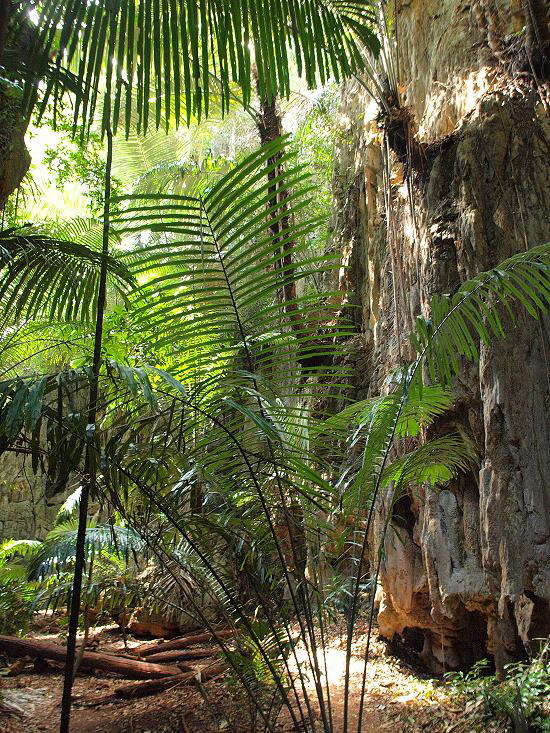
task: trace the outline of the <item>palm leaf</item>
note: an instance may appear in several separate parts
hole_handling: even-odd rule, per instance
[[[419,355],[418,364],[425,359],[432,380],[448,385],[460,369],[460,356],[472,361],[477,361],[479,356],[479,341],[486,345],[505,336],[507,319],[501,318],[504,312],[513,326],[515,319],[513,306],[522,305],[532,317],[537,318],[546,312],[550,303],[550,244],[544,244],[512,256],[493,269],[479,274],[462,285],[454,295],[433,296],[430,304],[431,318],[417,317],[416,331],[411,334],[411,340]],[[416,367],[415,373],[418,378],[421,371]]]
[[[37,540],[28,540],[22,539],[20,540],[5,540],[0,546],[0,565],[17,558],[30,557],[40,550],[42,543]]]
[[[0,294],[4,324],[12,323],[22,319],[33,319],[41,317],[59,321],[92,320],[95,310],[101,263],[101,254],[86,244],[59,238],[39,228],[26,226],[16,229],[9,229],[0,233]],[[112,284],[121,297],[125,299],[125,292],[133,281],[128,269],[119,261],[111,256],[107,262]]]
[[[40,579],[57,572],[61,572],[68,568],[74,561],[76,552],[76,542],[78,525],[77,519],[73,518],[57,525],[48,533],[38,552],[33,553],[28,569],[29,579]],[[97,525],[89,524],[86,529],[85,550],[85,555],[88,561],[93,557],[105,552],[123,557],[133,553],[141,553],[144,548],[144,542],[135,531],[129,528],[117,525]]]
[[[428,484],[432,486],[445,483],[451,479],[456,477],[458,473],[467,471],[472,465],[476,455],[474,447],[470,440],[459,434],[451,434],[429,441],[418,448],[392,461],[383,472],[380,486],[385,487],[394,482],[394,497],[398,498],[401,492],[410,485]]]
[[[138,195],[118,200],[123,213],[112,222],[128,246],[134,245],[127,261],[140,286],[133,315],[137,329],[147,334],[155,349],[167,355],[172,374],[187,383],[194,375],[237,375],[238,370],[263,374],[274,384],[291,389],[299,373],[334,374],[333,360],[339,351],[337,336],[350,333],[346,326],[335,325],[335,309],[326,306],[327,297],[307,291],[307,280],[312,274],[338,266],[335,258],[328,255],[311,256],[292,266],[282,264],[282,244],[292,238],[296,260],[308,245],[308,237],[317,223],[299,216],[310,197],[308,178],[302,167],[296,164],[294,153],[285,153],[285,138],[259,149],[216,181],[202,196]],[[299,291],[294,303],[300,320],[296,322],[281,295],[287,283],[295,283]],[[278,185],[288,210],[282,215],[278,201],[273,201],[272,186]],[[287,171],[270,180],[267,173],[287,163]],[[272,226],[275,221],[281,222],[279,229]]]
[[[434,443],[434,459],[431,452],[431,442],[413,451],[409,451],[399,458],[390,458],[389,450],[396,439],[402,440],[418,437],[421,429],[427,429],[437,417],[445,413],[452,404],[452,393],[438,386],[424,387],[413,386],[407,390],[402,380],[389,395],[376,397],[352,405],[313,428],[316,455],[330,455],[330,461],[344,463],[335,486],[340,494],[342,508],[353,514],[361,507],[367,507],[378,489],[387,486],[390,481],[402,482],[406,485],[414,482],[415,477],[422,482],[455,475],[457,468],[462,468],[472,452],[468,440],[459,436],[449,441],[449,455],[445,458],[445,443]]]
[[[248,106],[255,83],[252,70],[254,65],[260,94],[265,99],[289,92],[290,45],[300,72],[311,87],[332,75],[338,79],[351,74],[363,66],[362,49],[364,45],[376,52],[378,45],[372,29],[373,13],[371,0],[211,0],[101,0],[95,3],[55,0],[36,4],[40,15],[35,41],[29,56],[42,60],[38,67],[47,68],[48,59],[55,58],[55,70],[47,81],[45,97],[60,98],[65,87],[66,69],[72,70],[80,87],[75,110],[75,119],[93,119],[100,88],[105,84],[106,100],[102,115],[102,126],[116,128],[121,114],[129,121],[132,113],[134,90],[137,90],[137,110],[142,131],[152,122],[158,128],[162,117],[170,119],[173,98],[175,122],[179,124],[183,108],[188,123],[192,115],[208,114],[210,103],[210,74],[219,78],[222,107],[228,109],[232,81],[241,87],[244,105]],[[22,29],[27,22],[28,2],[20,0],[16,21]],[[36,74],[27,76],[27,101],[32,103],[36,94]],[[150,120],[150,99],[154,99],[154,120]]]

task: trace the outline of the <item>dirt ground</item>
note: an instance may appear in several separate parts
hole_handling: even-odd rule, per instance
[[[231,733],[251,733],[263,730],[262,726],[254,727],[247,712],[247,702],[236,701],[220,678],[196,686],[180,686],[153,696],[135,700],[114,699],[113,690],[122,685],[121,679],[107,673],[79,674],[75,680],[71,728],[74,733],[212,733],[220,731]],[[375,638],[367,674],[365,711],[363,733],[389,731],[393,733],[471,733],[476,730],[487,732],[505,730],[494,723],[485,721],[480,728],[464,714],[464,710],[448,697],[444,685],[422,674],[415,663],[392,654],[385,643]],[[5,733],[54,733],[58,730],[62,682],[62,670],[35,671],[31,662],[18,676],[1,678],[1,690],[20,705],[24,713],[6,716],[0,713],[0,732]],[[331,681],[331,708],[335,733],[342,729],[345,652],[344,644],[336,636],[326,650],[328,675]],[[350,702],[352,723],[357,719],[360,688],[363,668],[361,655],[365,639],[359,638],[354,647],[351,671],[352,696]],[[96,635],[100,651],[123,650],[123,640],[116,629],[103,627]],[[286,710],[281,716],[281,731],[296,731]],[[34,633],[35,637],[59,641],[57,634]],[[144,642],[131,639],[127,644],[131,648]],[[355,731],[356,722],[349,730]]]

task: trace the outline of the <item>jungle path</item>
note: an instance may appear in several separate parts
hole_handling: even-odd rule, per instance
[[[221,730],[230,733],[253,733],[246,702],[234,700],[221,675],[198,686],[182,684],[154,695],[137,699],[119,699],[114,694],[124,681],[108,673],[97,672],[93,675],[82,673],[75,680],[71,730],[75,733],[216,733]],[[393,655],[385,642],[375,638],[371,645],[372,653],[367,675],[363,733],[390,731],[394,733],[416,733],[422,731],[433,733],[464,733],[476,730],[462,708],[449,699],[444,686],[419,672],[417,665]],[[2,679],[0,689],[19,702],[24,714],[7,716],[0,713],[0,729],[6,733],[57,733],[62,685],[61,670],[40,668],[35,671],[30,662],[20,674]],[[326,649],[328,674],[331,678],[331,702],[334,733],[340,733],[342,725],[345,655],[344,645],[336,637]],[[360,636],[354,645],[351,669],[350,730],[355,733],[362,673],[362,655],[365,639]],[[121,635],[112,628],[102,628],[94,636],[101,651],[108,653],[119,652],[124,649]],[[280,731],[295,731],[285,710],[280,717]],[[34,634],[35,638],[47,641],[59,641],[58,635]],[[144,644],[131,638],[127,643],[130,650]],[[484,731],[504,731],[495,724],[484,727]]]

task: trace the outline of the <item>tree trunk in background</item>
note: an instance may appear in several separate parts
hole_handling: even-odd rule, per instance
[[[384,202],[382,134],[376,121],[377,107],[355,82],[344,88],[339,123],[341,130],[334,180],[336,199],[333,243],[350,267],[339,285],[361,307],[361,336],[350,345],[360,371],[361,397],[381,391],[384,377],[403,360],[410,358],[407,336],[418,313],[428,314],[428,301],[434,292],[451,292],[463,281],[518,251],[550,241],[550,126],[548,118],[548,19],[545,2],[515,0],[410,0],[396,3],[402,104],[411,114],[415,159],[409,166],[391,149],[391,205],[388,219]],[[481,459],[477,470],[437,491],[418,488],[399,501],[387,536],[381,580],[383,592],[378,618],[384,636],[402,635],[417,647],[432,670],[441,671],[493,654],[498,668],[550,632],[550,345],[548,322],[539,325],[521,312],[508,340],[489,349],[482,346],[480,367],[466,366],[455,387],[455,409],[434,427],[436,434],[462,429],[475,439]],[[371,539],[374,547],[382,532],[382,508]]]
[[[25,145],[24,138],[26,128],[21,118],[18,104],[13,102],[0,85],[0,209],[3,208],[8,198],[17,188],[26,174],[30,165],[30,156]]]
[[[294,242],[286,238],[281,244],[281,258],[278,266],[284,269],[286,281],[282,288],[281,298],[286,304],[285,309],[289,316],[290,323],[293,327],[300,328],[298,310],[295,302],[296,296],[296,284],[292,277],[293,254]],[[275,97],[270,101],[260,98],[260,109],[257,119],[257,127],[260,140],[262,146],[273,142],[283,135],[282,119],[277,107],[277,101]],[[272,188],[273,198],[268,205],[271,207],[279,203],[279,209],[270,214],[273,220],[277,219],[281,212],[286,212],[288,208],[285,199],[288,193],[280,190],[275,183]],[[276,237],[290,225],[288,216],[284,216],[280,221],[275,221],[269,226]],[[282,172],[281,168],[277,167],[267,175],[270,180],[275,179]],[[269,162],[272,166],[281,155]]]

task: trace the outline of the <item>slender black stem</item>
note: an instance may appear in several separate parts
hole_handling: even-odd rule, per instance
[[[74,577],[72,590],[63,693],[61,706],[60,733],[69,733],[70,727],[71,699],[74,671],[83,571],[85,563],[85,550],[86,530],[90,491],[95,483],[95,463],[92,444],[94,440],[93,426],[95,427],[99,389],[99,378],[107,284],[107,270],[109,250],[109,224],[112,158],[113,154],[112,131],[107,129],[107,154],[105,174],[105,185],[102,254],[97,304],[94,346],[94,351],[88,408],[88,429],[91,433],[87,438],[84,471],[84,477],[81,495],[76,545]]]
[[[119,465],[119,471],[127,475],[156,508],[160,511],[179,532],[193,551],[208,570],[231,605],[251,637],[265,662],[278,688],[296,727],[298,728],[298,722],[287,695],[271,660],[264,649],[253,628],[243,611],[238,599],[235,599],[220,574],[184,527],[181,522],[162,505],[153,491],[136,477]],[[199,610],[197,605],[195,610]],[[208,629],[212,629],[206,624]]]
[[[252,701],[257,701],[245,675],[239,669],[222,638],[216,636],[214,625],[191,595],[187,593],[188,589],[167,562],[164,561],[164,555],[171,563],[178,560],[168,552],[156,538],[151,541],[144,532],[142,527],[131,522],[136,530],[160,563],[162,569],[170,574],[175,582],[186,595],[186,600],[193,608],[198,618],[212,635],[213,640],[217,643],[227,660],[228,664],[233,670],[243,685],[246,692]],[[273,727],[266,718],[262,708],[258,703],[257,708],[260,715],[266,722],[268,729],[274,733]],[[179,610],[188,613],[190,609],[181,607],[162,598],[165,603]],[[125,513],[123,503],[115,496],[120,512]],[[170,516],[165,510],[161,510],[166,517],[171,521]]]
[[[291,593],[301,630],[308,653],[307,640],[299,614],[299,608],[295,599],[291,582],[269,510],[268,505],[246,451],[240,442],[230,429],[212,415],[194,404],[194,410],[202,416],[207,417],[228,436],[235,445],[242,457],[256,489],[261,505],[273,538],[278,556],[285,579]],[[314,723],[313,712],[307,691],[294,645],[292,645],[292,651],[296,661],[305,702],[310,718]],[[298,693],[295,686],[294,677],[285,661],[291,682],[292,689],[295,694],[300,715],[303,723],[305,721]],[[162,505],[157,502],[163,514],[182,532],[179,526]],[[271,620],[260,594],[256,593],[259,601],[266,613],[266,617],[271,625]],[[284,620],[285,630],[289,640],[292,639],[288,623]],[[230,593],[226,592],[227,599],[234,605],[235,601]],[[279,647],[280,644],[272,626],[272,631]],[[179,395],[173,399],[185,402]],[[286,706],[290,705],[289,701],[283,695]],[[156,390],[162,394],[169,395],[161,390]],[[264,653],[259,645],[260,653]],[[294,714],[289,706],[290,713]],[[274,680],[278,685],[278,679]],[[311,658],[309,658],[312,666]]]

